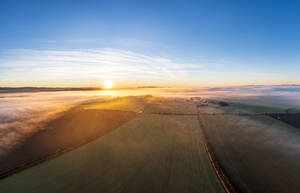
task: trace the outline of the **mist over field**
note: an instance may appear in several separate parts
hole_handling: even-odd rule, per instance
[[[43,125],[45,122],[54,118],[60,113],[83,101],[91,99],[96,97],[92,93],[87,91],[88,92],[43,92],[21,93],[5,93],[0,94],[0,155],[6,152],[15,146],[29,136],[38,130],[43,129]]]
[[[42,129],[45,123],[50,120],[56,118],[59,114],[80,103],[86,101],[93,99],[105,99],[118,96],[140,95],[151,94],[155,96],[174,97],[189,97],[198,96],[207,98],[210,97],[223,98],[230,100],[256,104],[274,106],[286,108],[300,107],[300,101],[298,100],[300,96],[300,86],[249,86],[245,87],[228,87],[212,88],[190,89],[177,89],[173,88],[165,89],[142,89],[132,90],[110,91],[77,91],[41,92],[13,93],[0,93],[0,156],[15,147],[25,139],[34,133]]]
[[[268,106],[272,106],[286,108],[300,108],[300,85],[281,85],[279,86],[248,86],[226,87],[213,88],[209,90],[218,91],[220,96],[236,101],[239,101],[251,104],[258,104]]]

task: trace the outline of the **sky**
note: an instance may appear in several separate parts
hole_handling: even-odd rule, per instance
[[[0,0],[0,86],[38,86],[69,87],[101,86],[105,80],[112,80],[117,87],[148,86],[195,87],[218,86],[300,84],[300,2],[289,0],[281,1],[277,0],[237,1],[228,0],[168,1],[95,1],[87,0],[83,1],[43,0],[38,1],[28,0]]]

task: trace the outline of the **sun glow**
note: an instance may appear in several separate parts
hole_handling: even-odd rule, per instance
[[[113,82],[110,80],[106,80],[104,83],[104,88],[107,89],[111,89],[113,86]]]

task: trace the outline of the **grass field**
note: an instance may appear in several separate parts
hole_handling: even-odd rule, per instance
[[[70,110],[60,117],[49,122],[45,125],[45,129],[34,134],[18,147],[0,158],[0,176],[5,174],[6,170],[8,174],[13,170],[19,166],[24,167],[34,162],[37,162],[55,154],[59,154],[64,151],[72,149],[108,133],[117,128],[124,123],[136,116],[136,113],[127,111],[109,110],[101,110],[91,109],[87,110],[80,108],[75,108]]]
[[[148,105],[146,110],[144,110],[148,113],[174,113],[191,114],[195,114],[197,113],[197,109],[194,103],[192,102],[188,102],[184,100],[174,99],[168,99],[170,100],[164,99],[159,99],[161,98],[155,99],[154,97]]]
[[[99,102],[88,104],[83,106],[85,110],[86,109],[90,109],[107,110],[114,110],[127,111],[138,112],[144,110],[147,106],[152,97],[150,96],[140,96],[132,97],[134,96],[130,96],[126,97],[120,97],[114,98],[107,100],[104,102]]]
[[[261,105],[254,105],[242,103],[231,103],[230,106],[221,108],[227,112],[234,113],[232,112],[249,113],[285,113],[285,110],[287,109],[277,107],[273,107]]]
[[[28,141],[27,151],[20,151],[17,155],[25,157],[31,153],[47,149],[47,146],[57,148],[63,144],[96,135],[92,141],[60,156],[0,180],[0,192],[19,193],[44,193],[93,192],[114,193],[118,192],[129,193],[167,193],[225,192],[218,178],[206,151],[204,129],[216,158],[229,180],[239,192],[261,192],[265,193],[284,192],[299,193],[300,161],[300,130],[268,116],[261,115],[251,116],[240,116],[231,113],[270,113],[282,112],[282,108],[230,102],[230,106],[224,107],[213,104],[196,108],[196,103],[174,98],[160,98],[149,96],[141,97],[123,97],[99,101],[87,102],[68,112],[63,116],[49,123],[48,128],[35,140]]]
[[[76,149],[56,158],[42,163],[38,165],[6,178],[0,181],[0,190],[4,192],[16,193],[47,193],[54,192],[58,193],[77,192],[102,192],[106,193],[113,192],[143,193],[164,192],[177,193],[194,192],[225,192],[222,187],[209,160],[202,141],[202,133],[199,127],[198,121],[196,116],[184,116],[154,115],[145,113],[138,116],[110,133]],[[168,109],[175,104],[168,104]]]
[[[300,188],[299,182],[300,170],[299,166],[300,160],[300,155],[299,151],[300,145],[300,130],[267,116],[245,117],[230,115],[226,115],[208,116],[204,115],[200,117],[206,130],[210,141],[217,157],[232,182],[238,187],[241,192],[299,192]]]

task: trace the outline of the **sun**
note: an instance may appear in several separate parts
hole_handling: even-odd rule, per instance
[[[104,83],[104,88],[107,89],[111,89],[113,86],[113,81],[109,80],[106,80]]]

